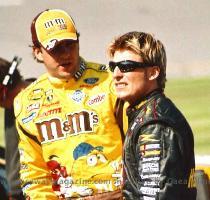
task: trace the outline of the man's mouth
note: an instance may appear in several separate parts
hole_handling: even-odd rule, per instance
[[[58,64],[60,65],[58,66],[67,67],[71,65],[71,63],[69,62],[67,63]]]
[[[127,85],[125,83],[115,83],[116,88],[123,88]]]

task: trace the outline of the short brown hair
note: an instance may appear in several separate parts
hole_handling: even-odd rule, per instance
[[[166,79],[166,63],[167,61],[166,54],[164,46],[161,42],[161,41],[155,39],[151,34],[147,33],[134,31],[135,32],[129,32],[118,37],[114,39],[114,41],[109,45],[108,50],[108,54],[110,58],[113,58],[115,51],[122,50],[129,50],[134,52],[135,53],[140,55],[143,60],[143,62],[152,66],[158,66],[160,69],[160,74],[157,79],[158,87],[164,91]]]

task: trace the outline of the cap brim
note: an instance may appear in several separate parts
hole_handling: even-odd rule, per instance
[[[44,48],[48,51],[51,51],[56,45],[58,43],[61,41],[66,40],[71,40],[76,41],[78,38],[76,33],[72,33],[66,32],[68,33],[57,34],[59,35],[54,35],[53,37],[49,38],[48,39],[41,42],[40,42]]]

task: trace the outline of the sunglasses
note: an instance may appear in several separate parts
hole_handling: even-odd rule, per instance
[[[123,60],[125,61],[116,62],[110,61],[109,64],[109,68],[111,72],[114,72],[115,68],[118,67],[122,73],[131,72],[135,70],[137,68],[145,68],[151,66],[151,64],[147,64],[145,63],[139,62],[128,60]]]

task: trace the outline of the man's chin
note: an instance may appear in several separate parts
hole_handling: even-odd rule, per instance
[[[73,74],[69,73],[60,73],[58,77],[60,79],[64,79],[68,80],[72,78],[73,76]]]
[[[126,95],[120,92],[117,92],[117,96],[118,98],[126,101]]]

